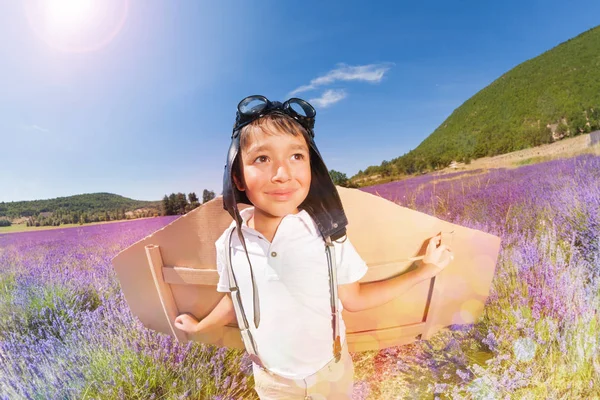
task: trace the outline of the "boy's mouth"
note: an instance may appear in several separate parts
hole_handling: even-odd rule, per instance
[[[277,190],[269,192],[266,193],[273,196],[284,197],[290,195],[296,191],[298,189],[290,189],[286,190]]]

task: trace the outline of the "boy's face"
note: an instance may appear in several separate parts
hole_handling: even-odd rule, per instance
[[[238,190],[245,191],[248,198],[256,208],[268,215],[280,217],[298,212],[298,207],[306,198],[310,189],[311,177],[311,171],[308,145],[302,135],[294,136],[285,132],[265,133],[258,129],[254,129],[251,133],[246,148],[241,150],[243,175],[241,183],[234,175],[234,181]]]

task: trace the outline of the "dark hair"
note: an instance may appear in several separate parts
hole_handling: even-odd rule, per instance
[[[242,180],[243,176],[241,165],[242,150],[246,149],[250,144],[249,135],[257,129],[266,134],[273,135],[283,132],[295,136],[302,135],[310,151],[310,138],[308,133],[302,125],[291,117],[284,114],[276,113],[272,113],[264,116],[253,121],[249,124],[243,127],[240,132],[240,149],[234,162],[232,170],[234,175]]]

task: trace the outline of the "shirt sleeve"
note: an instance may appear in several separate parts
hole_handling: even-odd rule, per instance
[[[225,235],[223,235],[215,242],[216,252],[216,257],[217,271],[219,275],[219,280],[217,286],[217,292],[230,292],[229,275],[227,270],[226,261],[226,256],[225,251],[227,251],[227,247],[225,245]]]
[[[347,284],[355,282],[361,279],[366,274],[368,267],[364,260],[360,256],[352,244],[349,238],[348,238],[342,243],[338,243],[334,241],[336,252],[337,275],[338,285],[343,284]]]

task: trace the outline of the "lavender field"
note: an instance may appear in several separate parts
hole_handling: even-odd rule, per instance
[[[422,177],[361,189],[445,220],[501,236],[502,246],[491,291],[482,319],[475,325],[452,326],[438,333],[433,339],[383,351],[352,354],[356,367],[355,399],[576,399],[600,399],[600,156],[585,155],[507,170],[503,169]],[[255,398],[251,364],[243,352],[196,344],[181,345],[169,338],[144,329],[129,312],[109,261],[117,252],[171,221],[171,217],[57,230],[0,235],[0,399],[213,399]]]
[[[0,399],[168,399],[191,398],[244,398],[253,391],[251,362],[238,351],[195,344],[181,345],[169,337],[157,334],[144,328],[129,311],[110,262],[119,251],[172,221],[175,217],[162,217],[153,219],[53,230],[0,235]]]

